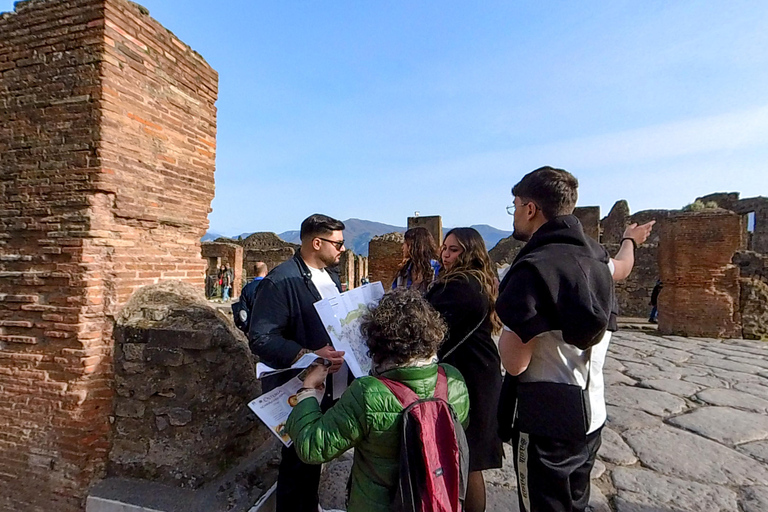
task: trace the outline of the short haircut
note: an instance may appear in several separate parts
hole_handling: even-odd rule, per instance
[[[255,265],[254,269],[257,275],[262,275],[260,274],[266,275],[268,272],[268,267],[264,262],[260,261],[255,264]]]
[[[303,241],[308,238],[313,238],[330,234],[331,232],[344,230],[345,226],[343,222],[322,214],[313,214],[304,220],[301,225],[300,236],[301,240]]]
[[[533,201],[541,210],[545,218],[549,220],[559,216],[572,214],[578,198],[578,180],[570,173],[564,170],[545,166],[528,173],[523,179],[512,188],[512,194],[517,197]]]

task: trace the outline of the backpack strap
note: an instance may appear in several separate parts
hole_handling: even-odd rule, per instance
[[[402,383],[385,377],[377,376],[377,379],[381,381],[395,396],[400,402],[404,409],[413,403],[419,400],[419,396],[410,388],[406,385]],[[447,378],[444,369],[438,365],[437,380],[433,396],[441,399],[447,401]]]

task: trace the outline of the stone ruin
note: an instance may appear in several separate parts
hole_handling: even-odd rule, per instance
[[[236,242],[243,247],[243,271],[246,279],[255,277],[255,264],[260,261],[264,262],[270,270],[293,256],[300,246],[282,240],[276,234],[269,232],[258,232],[250,235],[246,238]]]
[[[213,282],[218,279],[219,269],[224,265],[229,264],[233,272],[232,298],[237,298],[241,290],[245,283],[244,279],[243,248],[238,244],[231,242],[208,241],[201,244],[201,250],[202,256],[207,262],[207,266],[205,274],[206,278],[206,292],[211,290]]]
[[[394,279],[396,273],[402,263],[403,259],[402,246],[404,242],[404,234],[396,232],[373,237],[369,243],[368,268],[371,282],[381,281],[385,290],[388,290]]]
[[[276,456],[278,443],[268,430],[244,405],[262,392],[255,374],[255,362],[244,335],[234,327],[228,316],[210,306],[197,288],[183,283],[167,281],[137,291],[118,315],[114,331],[115,347],[114,363],[115,377],[114,421],[112,427],[112,445],[109,453],[108,476],[138,478],[173,486],[207,490],[197,495],[219,504],[210,510],[230,510],[233,501],[244,501],[249,506],[274,482],[276,469],[267,463]],[[234,467],[237,473],[226,477],[224,486],[220,477]]]
[[[206,231],[214,186],[218,76],[205,60],[148,15],[146,9],[125,0],[29,0],[16,3],[14,12],[0,14],[0,241],[0,511],[45,510],[81,511],[90,488],[108,474],[144,476],[196,486],[239,464],[238,456],[256,446],[265,436],[238,415],[225,416],[228,431],[208,426],[200,416],[209,407],[193,400],[181,406],[182,397],[200,395],[234,407],[254,391],[231,380],[247,376],[249,360],[241,342],[221,318],[190,301],[185,314],[175,310],[149,312],[154,325],[126,305],[139,288],[176,279],[202,291],[207,262],[201,257],[200,239]],[[195,388],[203,372],[215,370],[213,361],[232,354],[240,360],[232,363],[232,378],[219,378],[213,390]],[[197,315],[211,336],[192,336],[172,322]],[[206,442],[223,447],[215,468],[199,461]],[[183,459],[181,446],[198,467],[183,466],[175,475],[161,461]],[[165,379],[186,382],[186,386],[166,390]]]

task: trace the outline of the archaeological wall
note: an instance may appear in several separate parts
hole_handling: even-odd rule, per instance
[[[200,239],[208,227],[207,217],[214,191],[217,75],[201,58],[135,4],[122,0],[33,0],[16,3],[15,12],[0,15],[0,204],[0,475],[0,510],[80,510],[89,485],[104,473],[111,440],[110,425],[114,399],[112,326],[115,314],[137,288],[164,279],[178,279],[202,288],[205,262],[200,256]]]
[[[443,237],[442,221],[441,216],[418,216],[414,217],[408,217],[407,222],[408,230],[417,227],[424,227],[431,233],[438,248],[442,245]]]
[[[368,270],[371,282],[381,281],[385,290],[389,289],[399,268],[403,260],[402,246],[404,242],[404,235],[401,233],[390,233],[373,237],[369,243]]]
[[[202,257],[206,262],[206,290],[210,289],[210,280],[218,278],[219,268],[228,264],[233,272],[233,281],[231,297],[235,298],[239,297],[241,289],[244,285],[244,277],[243,248],[235,242],[202,242],[201,247],[201,253]]]
[[[293,256],[300,246],[282,240],[276,234],[269,232],[258,232],[250,235],[246,238],[237,242],[243,247],[243,271],[245,281],[256,276],[255,265],[260,261],[264,262],[270,270]]]
[[[658,256],[660,275],[665,287],[659,298],[659,329],[661,333],[694,336],[728,338],[741,337],[739,267],[732,263],[733,254],[742,247],[742,217],[732,212],[720,209],[703,212],[679,213],[669,216],[660,228]]]

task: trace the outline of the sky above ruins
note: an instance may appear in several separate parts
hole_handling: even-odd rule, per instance
[[[768,194],[768,2],[763,0],[617,1],[489,1],[478,4],[457,1],[385,2],[292,2],[172,0],[140,0],[149,13],[207,59],[220,75],[216,188],[210,230],[230,235],[257,230],[282,231],[296,228],[309,213],[324,212],[342,219],[353,217],[400,225],[414,212],[443,215],[444,226],[487,224],[509,230],[510,187],[527,172],[544,164],[566,168],[580,178],[580,206],[600,205],[604,216],[617,199],[628,199],[631,209],[679,208],[701,195],[716,191],[740,191],[743,197]],[[0,0],[0,11],[12,10],[12,1]]]

